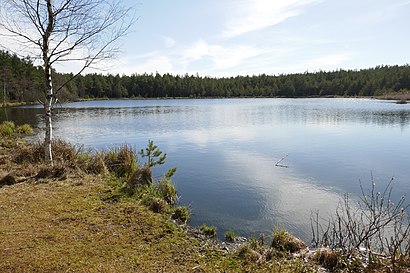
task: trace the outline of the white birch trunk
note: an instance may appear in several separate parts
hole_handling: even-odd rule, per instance
[[[51,68],[47,67],[45,71],[46,83],[47,94],[46,95],[46,99],[44,103],[45,115],[45,126],[46,124],[45,133],[45,142],[44,140],[45,155],[46,161],[48,161],[52,166],[53,164],[52,149],[52,111],[51,113],[53,98],[52,80],[51,75]]]
[[[52,71],[50,62],[49,49],[50,36],[53,31],[54,27],[54,16],[52,4],[52,0],[46,0],[47,4],[48,18],[48,23],[43,36],[43,45],[42,49],[44,66],[44,74],[46,93],[46,99],[44,103],[45,117],[45,126],[46,124],[45,133],[45,139],[44,143],[45,155],[46,160],[53,166],[52,147],[52,108],[53,98],[52,75]]]

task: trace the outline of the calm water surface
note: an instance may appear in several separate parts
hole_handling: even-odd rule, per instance
[[[308,242],[311,238],[309,217],[312,210],[319,210],[324,217],[333,210],[344,193],[360,193],[359,180],[366,186],[370,185],[371,175],[380,188],[395,176],[395,197],[410,193],[410,105],[398,105],[386,101],[359,99],[205,99],[199,100],[89,101],[59,105],[55,112],[54,132],[56,136],[92,149],[101,150],[127,143],[138,149],[145,147],[149,138],[168,154],[167,164],[156,169],[156,175],[173,166],[179,168],[174,178],[183,204],[189,205],[193,214],[191,225],[217,225],[221,237],[226,230],[235,230],[239,235],[257,236],[262,232],[269,233],[274,226],[284,227]],[[43,129],[42,110],[34,107],[8,109],[6,117],[20,123],[26,122]],[[288,155],[281,163],[289,168],[275,167],[275,162]],[[6,119],[4,111],[0,117]]]

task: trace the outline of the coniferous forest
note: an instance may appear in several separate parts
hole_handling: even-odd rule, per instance
[[[84,98],[145,98],[186,97],[195,98],[228,97],[313,97],[336,96],[381,96],[394,93],[410,91],[410,65],[394,66],[378,66],[373,68],[358,70],[340,70],[328,72],[323,71],[284,75],[259,75],[218,78],[195,75],[148,74],[118,75],[95,74],[78,75],[56,94],[61,101],[74,100]],[[0,81],[1,87],[0,98],[6,97],[6,101],[19,102],[35,102],[43,98],[42,67],[34,65],[30,58],[22,59],[5,51],[0,51]],[[72,74],[64,74],[54,71],[54,85],[56,89],[73,76]]]

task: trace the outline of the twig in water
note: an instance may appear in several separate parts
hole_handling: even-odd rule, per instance
[[[289,166],[280,164],[283,160],[287,158],[289,154],[286,155],[275,163],[275,166],[280,167],[289,168],[287,167]]]

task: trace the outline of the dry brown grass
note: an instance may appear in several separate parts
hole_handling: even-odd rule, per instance
[[[406,101],[410,101],[410,91],[408,90],[401,90],[397,92],[391,92],[386,94],[379,97],[377,98],[389,100]]]
[[[189,238],[182,233],[169,228],[161,215],[152,213],[133,202],[104,203],[99,193],[107,190],[101,182],[88,176],[81,181],[71,180],[47,183],[33,184],[22,183],[0,189],[0,272],[158,272],[166,268],[168,272],[188,272],[202,261],[198,251],[195,247],[198,243]]]

